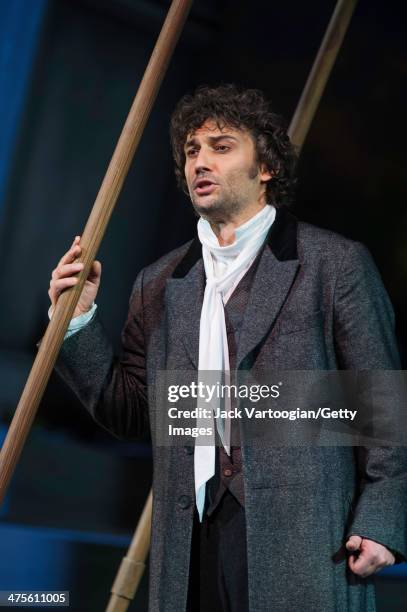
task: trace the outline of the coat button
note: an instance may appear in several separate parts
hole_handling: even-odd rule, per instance
[[[228,477],[232,475],[233,471],[229,468],[225,468],[223,471],[224,476],[228,476]]]
[[[184,449],[185,453],[189,455],[192,455],[194,452],[194,447],[192,446],[185,446]]]
[[[181,495],[178,500],[178,504],[181,508],[186,509],[191,505],[191,499],[189,496],[185,495]]]

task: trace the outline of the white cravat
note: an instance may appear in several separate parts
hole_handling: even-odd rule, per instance
[[[236,239],[233,244],[221,247],[208,221],[200,218],[198,222],[198,236],[202,244],[202,251],[206,277],[206,284],[200,322],[198,379],[205,384],[228,384],[229,362],[229,355],[224,311],[224,307],[236,286],[255,259],[275,218],[276,211],[273,205],[267,205],[247,222],[236,229]],[[194,462],[196,503],[200,521],[202,521],[205,498],[206,482],[215,475],[215,445],[213,436],[210,445],[202,444],[202,440],[208,440],[208,437],[196,438]],[[230,419],[216,419],[217,430],[226,451],[230,455]],[[227,410],[231,400],[226,400],[226,407],[214,393],[213,401],[209,404],[202,398],[198,397],[197,409],[214,410],[217,406]],[[214,419],[201,419],[197,418],[197,427],[211,427],[214,432]]]

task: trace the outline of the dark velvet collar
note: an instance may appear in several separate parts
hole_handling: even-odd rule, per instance
[[[284,207],[276,209],[276,218],[270,229],[266,239],[267,244],[274,255],[279,261],[298,260],[297,247],[297,231],[298,219],[293,215]],[[173,272],[172,278],[183,278],[197,262],[202,256],[202,246],[197,235],[193,240],[188,250]]]

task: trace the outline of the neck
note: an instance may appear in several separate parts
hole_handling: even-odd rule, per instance
[[[223,221],[212,221],[208,219],[212,229],[218,240],[220,246],[227,246],[233,244],[236,239],[235,230],[246,222],[262,210],[266,204],[262,202],[249,207],[238,213],[231,218]]]

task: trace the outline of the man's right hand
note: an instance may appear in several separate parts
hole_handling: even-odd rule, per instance
[[[76,236],[71,248],[65,253],[52,273],[48,294],[51,301],[52,313],[60,295],[66,289],[75,285],[78,281],[77,274],[83,270],[84,264],[79,262],[75,263],[75,260],[81,255],[80,236]],[[82,292],[72,317],[76,317],[89,311],[96,297],[100,283],[101,271],[101,263],[95,260],[92,265],[88,276],[84,284]]]

